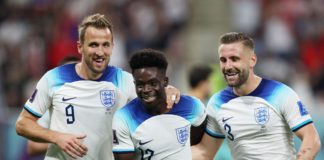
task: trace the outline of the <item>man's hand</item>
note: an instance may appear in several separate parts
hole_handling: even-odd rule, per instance
[[[88,150],[86,146],[82,144],[82,140],[87,136],[85,135],[81,135],[63,134],[59,134],[56,139],[58,140],[54,143],[57,145],[66,153],[73,158],[82,157],[85,155],[86,155],[87,151]]]
[[[180,91],[176,88],[170,85],[169,84],[166,88],[165,86],[165,90],[167,98],[167,109],[172,109],[173,105],[178,103],[180,99]]]

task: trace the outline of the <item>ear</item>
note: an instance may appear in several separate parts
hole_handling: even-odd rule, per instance
[[[167,77],[165,77],[164,80],[164,87],[167,87],[169,82],[169,78]]]
[[[77,45],[78,53],[82,55],[82,45],[79,40],[78,42],[77,40]]]
[[[252,53],[252,54],[250,58],[250,67],[253,68],[254,68],[257,62],[257,57],[255,53]]]

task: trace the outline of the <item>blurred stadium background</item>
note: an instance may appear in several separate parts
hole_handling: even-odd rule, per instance
[[[213,65],[215,69],[214,86],[214,91],[224,87],[218,68],[217,48],[219,36],[225,32],[234,31],[242,31],[248,33],[255,39],[258,58],[258,64],[255,71],[261,76],[281,81],[291,86],[298,93],[312,115],[316,126],[321,136],[322,144],[324,144],[324,125],[319,123],[324,122],[324,0],[196,0],[79,0],[0,0],[0,7],[0,143],[0,160],[28,160],[25,156],[25,146],[26,140],[16,135],[14,125],[20,110],[34,88],[35,84],[45,71],[58,65],[59,61],[66,56],[73,55],[79,56],[76,49],[77,33],[77,23],[86,15],[92,13],[103,13],[110,19],[114,26],[114,34],[115,46],[111,63],[128,70],[128,55],[134,50],[149,47],[165,51],[171,64],[168,73],[171,79],[171,83],[181,89],[183,94],[188,91],[187,72],[191,66],[203,63]],[[323,146],[317,159],[324,159],[324,151]]]

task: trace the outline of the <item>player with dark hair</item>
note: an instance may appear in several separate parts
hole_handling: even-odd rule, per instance
[[[212,159],[222,142],[222,139],[227,138],[233,159],[257,159],[261,160],[272,159],[280,160],[307,159],[314,159],[320,148],[320,141],[319,136],[305,107],[296,93],[288,86],[280,82],[259,77],[254,72],[254,68],[257,62],[257,58],[254,52],[254,43],[252,38],[243,33],[230,32],[223,35],[220,40],[220,45],[218,50],[221,70],[228,85],[228,87],[212,96],[209,101],[207,107],[208,119],[206,132],[203,137],[201,142],[193,148],[194,159],[200,160],[207,159]],[[293,132],[301,139],[302,143],[297,154],[294,148],[293,137]]]
[[[190,69],[188,77],[190,87],[189,94],[199,99],[203,102],[207,101],[210,95],[209,95],[211,91],[211,84],[210,79],[209,79],[212,73],[212,68],[207,65],[199,65],[192,67],[191,70]]]
[[[158,160],[162,159],[169,160],[191,159],[190,139],[190,130],[191,126],[198,126],[202,125],[206,117],[205,108],[201,101],[196,98],[188,96],[181,96],[179,103],[174,105],[172,109],[166,109],[166,96],[164,87],[168,85],[168,78],[166,72],[168,63],[162,52],[150,49],[144,49],[134,53],[130,60],[130,65],[134,79],[137,96],[138,97],[116,112],[113,122],[114,142],[113,152],[116,160]],[[191,137],[201,137],[203,133],[203,128],[199,131],[191,133]]]
[[[79,40],[77,43],[78,51],[82,55],[81,62],[72,64],[63,65],[49,71],[40,79],[32,96],[26,103],[16,123],[16,130],[18,134],[34,141],[50,143],[46,154],[45,159],[69,159],[73,158],[90,159],[113,159],[112,148],[112,118],[115,110],[136,97],[135,89],[132,76],[128,73],[119,68],[112,66],[108,66],[114,45],[113,41],[112,26],[105,16],[100,14],[94,14],[84,18],[79,27]],[[36,121],[48,110],[49,111],[50,123],[49,129],[41,127]],[[170,97],[178,90],[175,89],[168,90]],[[168,98],[168,102],[173,101]]]

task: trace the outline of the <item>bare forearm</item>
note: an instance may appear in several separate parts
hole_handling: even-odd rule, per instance
[[[311,141],[305,141],[307,140],[303,141],[298,153],[297,158],[299,160],[311,160],[315,159],[315,157],[318,152],[320,148],[320,142],[319,140]]]
[[[195,160],[211,160],[213,159],[213,155],[209,153],[208,152],[207,150],[202,147],[198,144],[199,145],[195,145],[191,147],[192,153],[192,159]]]
[[[321,146],[320,141],[320,139],[316,129],[313,124],[310,124],[306,126],[297,131],[296,134],[302,141],[302,143],[298,153],[297,158],[299,160],[313,160],[318,152]]]
[[[51,131],[48,129],[44,128],[37,124],[34,120],[27,118],[20,118],[17,120],[16,127],[16,131],[18,135],[25,137],[36,142],[40,142],[55,143],[55,138],[54,138],[56,133],[55,131]]]

